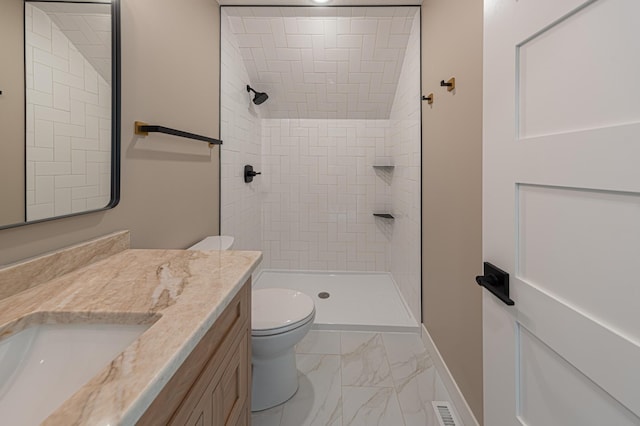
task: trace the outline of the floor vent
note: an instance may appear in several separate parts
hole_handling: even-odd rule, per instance
[[[458,422],[455,416],[450,402],[446,401],[432,401],[433,407],[439,422],[440,426],[462,426],[462,424]]]

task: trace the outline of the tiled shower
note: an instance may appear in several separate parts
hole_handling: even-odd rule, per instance
[[[235,236],[235,248],[263,250],[264,258],[261,268],[293,271],[386,272],[391,276],[414,318],[420,321],[420,174],[420,19],[417,7],[222,7],[221,137],[224,141],[221,153],[221,233]],[[254,105],[246,88],[248,84],[258,91],[269,93],[269,99],[261,105]],[[249,164],[262,173],[249,184],[243,181],[243,166]],[[393,218],[374,217],[373,213],[390,214]]]

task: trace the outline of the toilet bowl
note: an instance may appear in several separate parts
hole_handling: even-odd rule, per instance
[[[267,409],[285,402],[295,394],[298,388],[298,380],[294,347],[311,329],[315,316],[315,308],[313,300],[303,293],[291,289],[277,288],[252,290],[252,315],[251,320],[252,332],[252,392],[251,411],[258,411]],[[229,236],[211,236],[188,248],[192,250],[227,250],[233,246],[234,238]]]
[[[312,326],[315,315],[315,308],[313,300],[303,293],[291,289],[277,288],[270,288],[252,291],[252,350],[253,378],[251,411],[257,411],[264,410],[285,402],[294,395],[298,388],[298,380],[294,347],[308,332]]]

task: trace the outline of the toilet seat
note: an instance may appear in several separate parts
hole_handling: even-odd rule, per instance
[[[252,290],[252,336],[268,336],[280,334],[293,330],[304,325],[313,320],[315,313],[315,308],[313,300],[305,294],[291,289],[279,288],[270,288],[266,289]]]

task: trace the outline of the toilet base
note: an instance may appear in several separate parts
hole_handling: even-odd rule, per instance
[[[259,411],[267,409],[283,403],[292,397],[296,392],[298,388],[298,383],[296,363],[294,348],[293,347],[278,356],[265,358],[258,358],[254,356],[252,360],[253,366],[252,378],[253,378],[252,390],[251,411]]]

